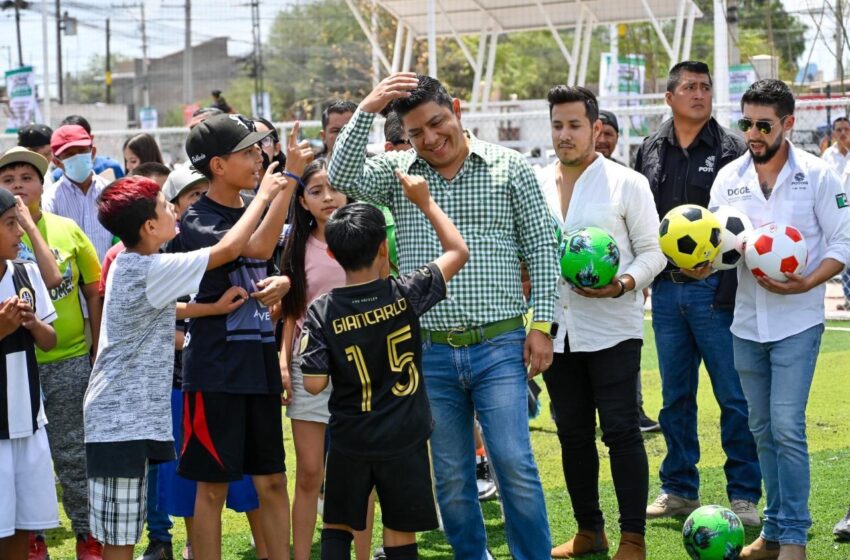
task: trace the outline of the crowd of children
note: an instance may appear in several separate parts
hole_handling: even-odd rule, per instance
[[[49,151],[36,152],[42,145],[12,148],[0,158],[0,214],[2,221],[0,339],[5,357],[5,424],[0,432],[0,558],[49,558],[45,531],[60,524],[53,472],[62,488],[62,505],[77,537],[76,556],[82,560],[130,558],[148,523],[146,559],[172,559],[171,516],[184,518],[187,536],[183,558],[221,558],[221,510],[224,505],[248,515],[258,558],[290,558],[290,514],[285,475],[281,405],[287,405],[296,451],[295,492],[291,515],[294,558],[309,559],[317,510],[342,517],[337,525],[325,525],[324,540],[354,528],[357,558],[372,558],[371,533],[375,491],[382,497],[387,540],[377,556],[408,559],[415,531],[436,528],[437,522],[426,442],[432,426],[420,375],[417,317],[445,296],[445,283],[464,264],[467,252],[461,236],[430,198],[427,184],[416,178],[401,177],[411,200],[433,221],[448,253],[414,274],[387,282],[390,270],[396,271],[394,231],[388,210],[353,203],[328,183],[327,164],[335,137],[357,106],[339,101],[326,110],[325,150],[317,159],[296,126],[282,147],[273,125],[209,109],[193,121],[186,147],[190,162],[168,168],[153,137],[141,133],[124,142],[124,166],[117,175],[112,160],[97,155],[90,126],[84,117],[71,116],[55,132],[38,124],[21,131],[21,138],[48,136]],[[408,416],[385,396],[398,395],[416,414],[384,435],[404,439],[417,432],[415,455],[390,447],[362,457],[357,501],[347,496],[350,465],[330,460],[337,476],[325,478],[327,447],[361,449],[373,444],[338,419],[348,404],[330,387],[315,391],[316,373],[330,375],[341,389],[352,382],[335,376],[327,346],[315,348],[323,315],[313,312],[312,338],[305,326],[311,301],[354,282],[366,272],[371,298],[362,313],[379,313],[386,305],[401,310],[380,327],[392,330],[395,365],[382,375],[376,361],[370,390],[375,392],[373,423]],[[401,457],[419,480],[412,499],[399,485],[389,490],[393,467],[383,461],[383,478],[371,481],[368,460]],[[338,213],[336,247],[324,235],[332,214],[345,207],[355,214]],[[367,329],[361,347],[372,360],[387,354],[367,346],[377,331]],[[343,538],[334,557],[348,556]],[[326,432],[329,422],[337,422],[333,441]],[[422,511],[412,518],[407,514],[413,502]],[[303,374],[303,353],[311,356]]]

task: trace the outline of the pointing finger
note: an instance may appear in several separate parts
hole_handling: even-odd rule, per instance
[[[298,135],[300,131],[300,121],[296,121],[291,129],[290,134],[288,140],[288,146],[296,146],[297,142]]]

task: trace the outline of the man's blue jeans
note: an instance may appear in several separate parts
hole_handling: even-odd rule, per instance
[[[667,454],[660,468],[661,487],[663,492],[693,500],[699,498],[699,474],[696,466],[701,456],[697,431],[697,393],[700,363],[704,360],[721,413],[720,426],[721,444],[727,458],[724,467],[727,483],[726,491],[729,499],[741,499],[757,503],[761,496],[761,475],[755,443],[747,425],[747,405],[732,355],[731,311],[716,309],[713,302],[719,277],[711,276],[705,280],[677,284],[667,279],[656,279],[652,293],[652,319],[662,383],[663,406],[658,418],[667,446]]]
[[[762,533],[763,538],[783,544],[806,545],[807,531],[812,524],[808,504],[810,489],[810,468],[806,434],[806,408],[824,327],[820,324],[776,342],[760,343],[734,337],[734,357],[749,407],[749,425],[757,443],[766,492],[766,503]]]
[[[524,329],[518,329],[472,346],[455,348],[444,344],[432,344],[425,336],[423,356],[423,371],[435,425],[431,440],[438,501],[446,536],[457,558],[465,560],[483,560],[486,556],[486,534],[477,493],[473,417],[477,413],[493,473],[504,507],[507,541],[513,558],[520,560],[550,559],[551,543],[546,506],[536,464],[531,450],[528,418],[526,370],[523,361]]]
[[[149,539],[154,539],[165,542],[171,542],[172,538],[170,531],[173,525],[168,514],[158,508],[158,486],[157,482],[158,478],[157,465],[149,465],[147,473],[147,520]]]

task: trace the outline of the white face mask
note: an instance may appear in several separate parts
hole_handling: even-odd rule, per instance
[[[83,183],[91,174],[93,170],[93,160],[91,152],[87,152],[72,156],[62,161],[64,168],[65,175],[72,181],[76,183]]]

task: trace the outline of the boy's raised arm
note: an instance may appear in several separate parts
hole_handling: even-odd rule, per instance
[[[434,261],[441,271],[446,283],[467,263],[469,256],[469,250],[461,234],[451,220],[436,203],[431,196],[427,182],[421,176],[410,176],[400,170],[396,170],[396,174],[408,199],[419,208],[432,224],[443,249],[443,254]]]
[[[265,208],[275,199],[288,180],[285,176],[278,174],[270,177],[268,172],[265,179],[261,184],[254,198],[238,221],[210,250],[209,260],[207,266],[207,270],[213,269],[238,258],[249,243]],[[269,172],[274,171],[270,165]]]

